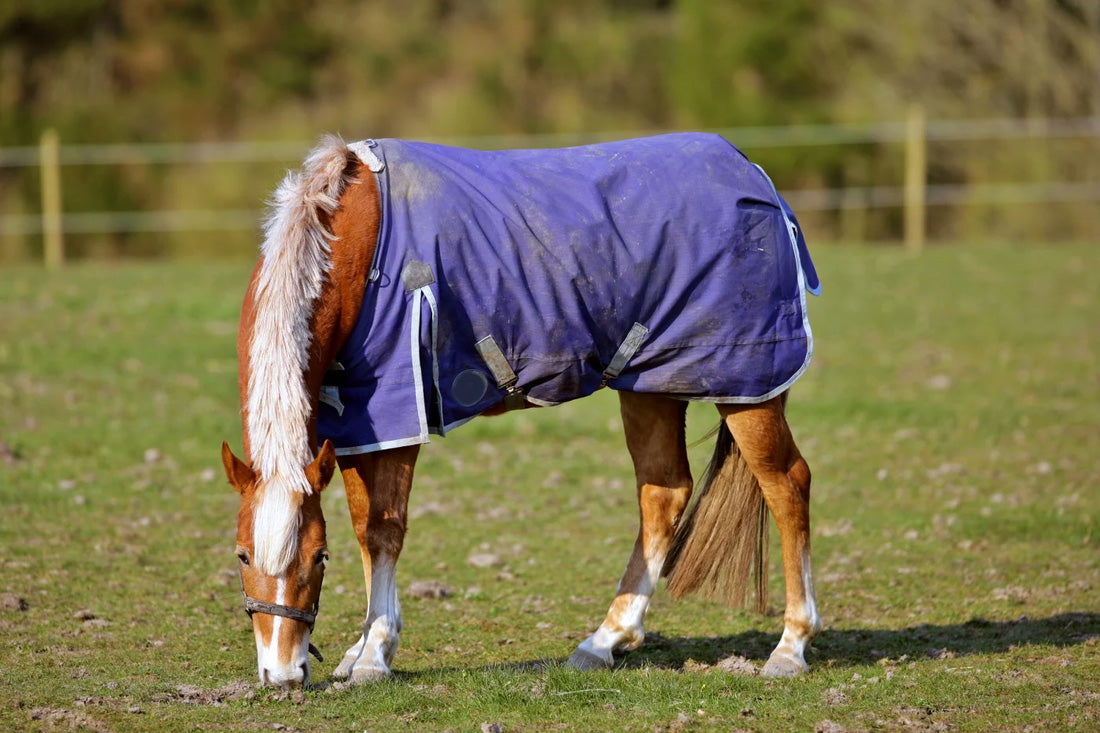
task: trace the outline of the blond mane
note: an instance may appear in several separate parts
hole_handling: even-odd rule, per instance
[[[249,363],[246,408],[252,467],[258,477],[253,527],[256,565],[270,575],[281,575],[297,551],[299,511],[303,496],[312,492],[302,470],[314,455],[307,430],[312,408],[304,380],[311,345],[310,318],[331,265],[330,242],[334,237],[321,222],[321,213],[333,214],[346,184],[347,146],[338,136],[326,136],[309,154],[300,173],[289,172],[276,191],[265,226],[265,239],[261,247],[262,262],[255,287],[255,316],[248,353]]]

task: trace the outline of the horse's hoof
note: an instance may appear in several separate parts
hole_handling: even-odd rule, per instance
[[[773,655],[768,660],[761,670],[760,675],[764,677],[775,678],[786,678],[799,676],[808,672],[808,665],[801,661],[784,656],[779,656]]]
[[[350,654],[345,656],[333,672],[332,677],[341,680],[347,679],[350,675],[354,664],[358,657]]]
[[[577,648],[572,654],[568,660],[567,665],[577,670],[584,671],[590,670],[609,669],[613,667],[613,660],[603,658],[595,654],[581,648]]]
[[[389,678],[393,673],[389,670],[370,667],[359,667],[353,669],[350,676],[349,682],[354,685],[368,683],[376,683]]]

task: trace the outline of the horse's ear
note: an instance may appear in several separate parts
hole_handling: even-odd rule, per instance
[[[335,450],[330,440],[326,439],[318,455],[305,469],[306,477],[315,492],[320,492],[328,485],[332,478],[335,469],[336,459]]]
[[[229,483],[238,493],[242,493],[245,487],[252,483],[255,477],[251,468],[233,454],[227,442],[223,441],[222,452],[222,461]]]

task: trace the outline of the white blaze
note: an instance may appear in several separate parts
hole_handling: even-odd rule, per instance
[[[280,642],[281,628],[285,621],[283,617],[275,615],[273,619],[271,637],[268,644],[264,644],[260,632],[255,631],[257,649],[258,671],[261,682],[276,685],[283,685],[291,682],[305,684],[308,667],[308,653],[309,635],[304,633],[300,648],[290,656],[290,661],[284,665],[280,660]],[[275,604],[286,605],[286,585],[287,581],[285,577],[277,579]]]

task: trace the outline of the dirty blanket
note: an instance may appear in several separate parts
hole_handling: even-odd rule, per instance
[[[812,355],[812,337],[805,309],[805,291],[819,292],[819,283],[796,219],[763,172],[723,138],[708,134],[671,135],[555,150],[480,151],[387,139],[351,145],[376,176],[383,209],[376,252],[357,326],[326,377],[319,414],[319,439],[331,438],[342,455],[426,442],[499,403],[553,405],[587,395],[602,387],[716,402],[755,403],[784,392],[805,370]]]

